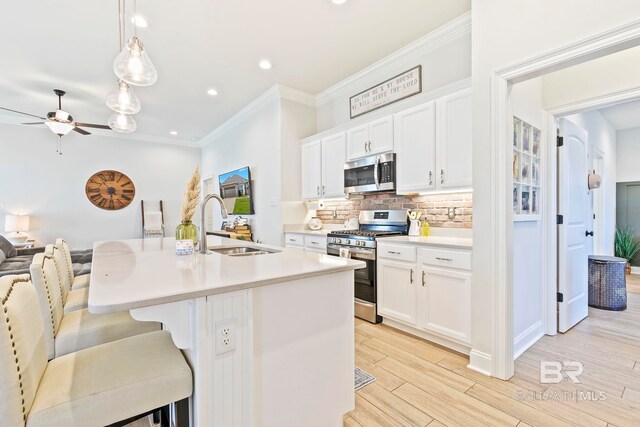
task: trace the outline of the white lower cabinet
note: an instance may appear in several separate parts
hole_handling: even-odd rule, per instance
[[[417,318],[417,288],[416,284],[417,270],[415,262],[400,261],[380,258],[377,262],[378,296],[378,314],[384,317],[390,317],[416,326]],[[382,282],[386,285],[381,286]]]
[[[377,278],[378,314],[385,319],[398,323],[406,331],[461,351],[468,349],[470,342],[470,310],[471,278],[470,263],[471,251],[462,249],[441,249],[434,247],[386,244],[381,241],[378,245]],[[397,248],[406,247],[404,251]]]

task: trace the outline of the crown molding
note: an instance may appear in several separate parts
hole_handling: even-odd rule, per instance
[[[463,35],[471,33],[471,12],[467,12],[415,41],[334,85],[316,95],[316,106],[320,106],[339,98],[350,95],[355,87],[369,86],[369,79],[378,79],[383,80],[387,78],[399,61],[410,61],[418,59],[426,53],[439,47]]]
[[[198,148],[199,146],[198,141],[194,141],[178,138],[174,138],[155,136],[146,134],[134,133],[123,134],[107,130],[95,129],[91,129],[91,135],[86,137],[95,136],[129,140],[151,143],[156,143],[194,148]],[[0,124],[18,126],[35,130],[39,130],[46,129],[43,127],[25,126],[21,123],[24,119],[12,115],[0,113]]]
[[[244,120],[259,111],[266,105],[276,100],[285,99],[302,104],[314,107],[316,106],[315,97],[304,92],[281,85],[276,84],[263,93],[212,131],[200,139],[199,146],[203,147],[214,141],[214,140],[239,124]]]

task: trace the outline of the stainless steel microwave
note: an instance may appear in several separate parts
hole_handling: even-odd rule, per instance
[[[344,181],[345,193],[351,194],[386,191],[394,191],[396,188],[396,166],[394,153],[389,153],[373,156],[371,156],[345,163],[344,170]]]

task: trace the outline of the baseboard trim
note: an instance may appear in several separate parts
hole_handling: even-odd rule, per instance
[[[492,376],[492,357],[490,354],[471,349],[470,354],[470,362],[468,368],[487,376]]]
[[[457,352],[469,355],[470,351],[470,347],[464,345],[451,340],[416,328],[388,318],[383,318],[383,324],[432,342],[441,346],[449,348]]]
[[[542,321],[538,321],[529,327],[514,340],[514,361],[523,353],[540,339],[544,334],[542,327]]]

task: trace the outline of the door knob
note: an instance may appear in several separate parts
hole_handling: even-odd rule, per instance
[[[590,231],[585,231],[585,236],[587,237],[591,236],[592,237],[594,236],[594,232],[592,231],[588,232]]]

